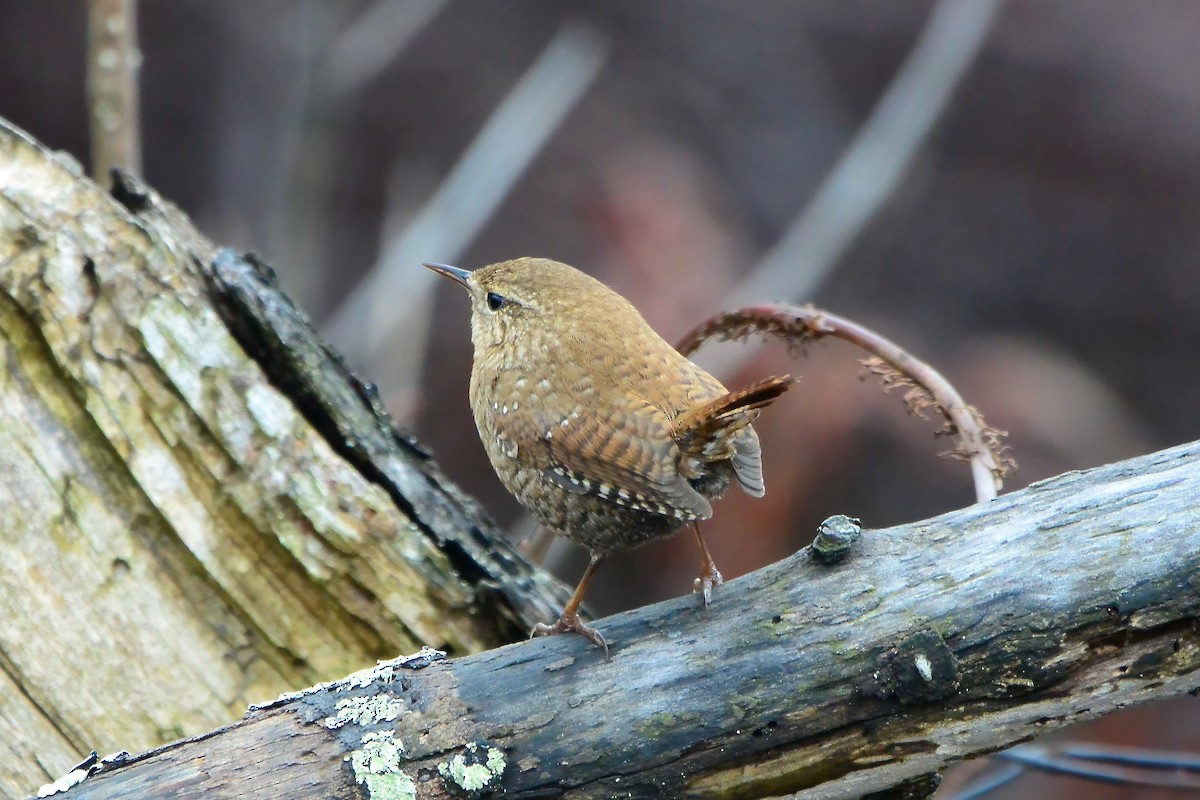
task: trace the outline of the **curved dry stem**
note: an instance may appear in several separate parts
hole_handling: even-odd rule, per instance
[[[967,404],[946,378],[932,367],[881,335],[851,320],[811,306],[773,304],[743,307],[716,315],[690,331],[676,347],[687,356],[709,339],[743,340],[752,334],[782,339],[795,350],[801,350],[805,344],[830,335],[845,340],[871,353],[872,357],[861,362],[866,370],[879,376],[886,391],[898,386],[907,389],[904,399],[911,412],[923,418],[926,409],[934,409],[947,423],[938,434],[955,435],[958,444],[948,455],[968,460],[971,466],[978,503],[995,498],[1002,487],[1002,479],[1016,466],[1003,443],[1004,432],[987,426],[978,410]]]

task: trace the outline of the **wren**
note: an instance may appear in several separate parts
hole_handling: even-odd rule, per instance
[[[749,423],[792,384],[789,376],[773,376],[734,393],[663,340],[624,297],[576,269],[548,259],[520,258],[469,271],[440,264],[423,265],[465,287],[471,299],[471,334],[474,350],[469,396],[475,422],[490,461],[503,484],[535,518],[561,535],[589,549],[591,562],[556,624],[537,624],[530,636],[575,632],[609,652],[604,637],[577,615],[589,581],[606,556],[669,535],[690,522],[700,547],[701,571],[694,584],[707,608],[713,588],[723,582],[696,524],[712,516],[712,504],[735,480],[747,494],[759,498],[764,492],[759,439]]]

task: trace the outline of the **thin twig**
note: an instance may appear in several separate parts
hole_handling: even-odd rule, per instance
[[[1200,772],[1200,755],[1143,748],[1123,747],[1090,743],[1070,743],[1061,745],[1057,748],[1064,756],[1082,760],[1120,764],[1147,769],[1168,769],[1195,772]]]
[[[892,193],[982,46],[1001,0],[941,0],[932,12],[921,36],[871,113],[805,209],[735,293],[733,305],[759,301],[772,296],[800,301],[807,299]]]
[[[734,306],[774,299],[799,301],[809,300],[846,251],[891,196],[982,47],[1002,0],[941,0],[932,11],[920,37],[880,99],[805,208],[737,289],[730,304]],[[727,377],[754,354],[756,348],[717,351],[706,364],[717,377]]]
[[[416,266],[423,260],[456,261],[473,241],[551,135],[595,79],[607,57],[608,43],[597,32],[579,24],[569,24],[562,29],[493,113],[449,175],[405,230],[385,243],[377,263],[329,319],[327,334],[350,358],[367,365],[390,343],[403,340],[404,346],[390,349],[406,363],[395,365],[397,374],[410,377],[416,372],[428,319],[433,274]]]
[[[1194,773],[1200,772],[1200,759],[1195,754],[1138,748],[1127,748],[1094,744],[1069,743],[1052,748],[1029,744],[1016,746],[992,757],[1010,763],[970,783],[950,800],[977,800],[1033,770],[1115,785],[1190,791],[1200,791],[1200,782]],[[1116,768],[1103,765],[1118,764]],[[1163,774],[1169,771],[1177,774]]]
[[[289,265],[284,280],[288,292],[304,306],[315,306],[325,301],[327,243],[333,220],[334,185],[347,148],[345,132],[365,85],[386,70],[439,14],[449,0],[377,0],[327,41],[325,32],[342,10],[337,4],[297,6],[313,33],[297,50],[294,89],[285,108],[287,118],[279,144],[281,168],[270,196],[265,251],[272,253],[277,261]]]
[[[1162,763],[1139,770],[1122,767],[1104,766],[1096,760],[1071,759],[1061,752],[1034,745],[1022,745],[997,754],[995,758],[1003,759],[1045,772],[1066,775],[1104,783],[1133,786],[1196,791],[1200,790],[1200,779],[1191,774],[1164,774],[1164,770],[1175,766]]]
[[[377,0],[340,34],[330,45],[325,61],[322,80],[324,90],[333,95],[355,91],[384,71],[404,50],[412,41],[448,4],[448,0]]]
[[[138,78],[142,57],[137,43],[136,24],[136,0],[88,0],[88,54],[87,93],[91,133],[91,162],[93,179],[99,183],[105,183],[112,168],[119,168],[141,174],[140,122]]]
[[[932,367],[881,335],[843,317],[811,307],[778,304],[744,307],[714,316],[687,334],[677,347],[686,356],[711,337],[741,340],[753,333],[781,338],[797,348],[829,335],[851,342],[876,357],[862,362],[868,370],[880,376],[887,389],[896,386],[909,388],[904,399],[912,412],[919,415],[926,409],[934,409],[947,420],[946,433],[957,436],[958,444],[953,454],[970,461],[978,503],[993,499],[1002,487],[1002,479],[1013,465],[1002,445],[1002,433],[987,426],[978,411],[966,403],[950,383]]]
[[[976,800],[1010,783],[1025,774],[1025,768],[1019,764],[1009,764],[986,775],[970,783],[963,791],[954,796],[949,800]]]

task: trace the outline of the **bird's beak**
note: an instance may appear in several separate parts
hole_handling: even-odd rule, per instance
[[[423,266],[466,287],[468,286],[468,280],[471,274],[470,271],[443,264],[433,263],[423,263]]]

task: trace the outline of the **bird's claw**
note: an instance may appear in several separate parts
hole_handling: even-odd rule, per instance
[[[609,652],[607,642],[601,633],[597,629],[583,623],[577,615],[564,615],[551,625],[539,623],[534,626],[530,633],[530,638],[568,633],[575,633],[587,639],[604,651],[606,660],[609,660]]]
[[[713,564],[701,571],[700,576],[695,579],[693,591],[702,595],[704,608],[707,609],[711,602],[712,590],[723,583],[723,577]]]

